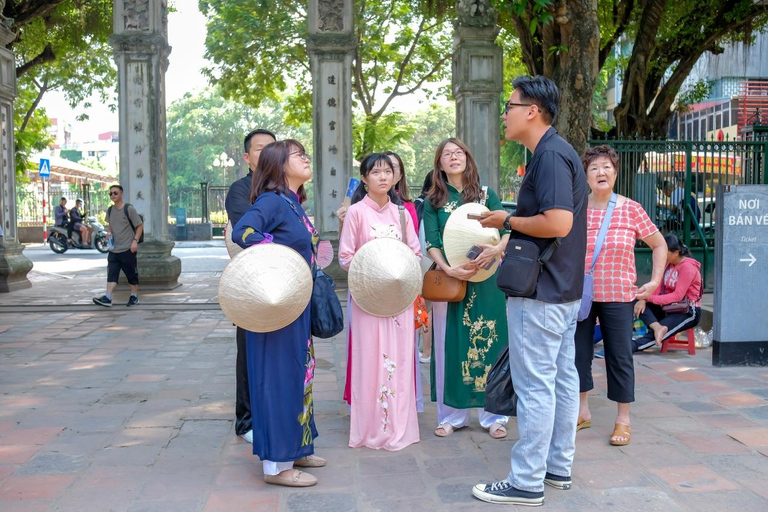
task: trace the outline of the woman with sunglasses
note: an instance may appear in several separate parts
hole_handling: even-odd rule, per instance
[[[432,400],[437,402],[438,425],[434,434],[440,437],[450,436],[455,430],[469,425],[471,408],[477,408],[480,424],[495,440],[505,437],[508,417],[487,412],[483,409],[485,402],[485,386],[488,372],[508,340],[505,296],[496,285],[494,277],[478,283],[468,282],[465,298],[460,302],[433,302]],[[501,257],[509,238],[509,233],[502,232],[501,242],[495,246],[487,245],[476,259],[463,265],[454,267],[448,264],[443,251],[443,235],[447,221],[453,211],[464,203],[484,201],[490,210],[502,210],[503,206],[495,192],[489,189],[484,197],[476,164],[466,145],[458,138],[448,138],[439,145],[435,154],[432,184],[424,205],[423,218],[427,251],[433,261],[450,276],[467,282],[480,268],[484,268]]]
[[[257,376],[249,380],[249,385],[253,426],[253,453],[262,460],[265,482],[272,484],[293,487],[307,487],[317,484],[317,478],[293,467],[321,467],[326,465],[326,460],[314,455],[314,439],[317,435],[313,410],[313,386],[315,361],[310,322],[310,306],[290,325],[273,332],[264,333],[246,332],[248,376]],[[293,139],[270,143],[263,149],[254,176],[251,192],[252,205],[233,229],[232,239],[243,248],[265,243],[279,243],[292,248],[304,258],[309,266],[313,267],[318,237],[317,232],[300,206],[300,198],[304,197],[304,185],[312,176],[310,160],[301,144]]]

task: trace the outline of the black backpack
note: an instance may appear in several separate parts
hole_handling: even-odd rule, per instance
[[[133,230],[135,235],[136,228],[133,224],[128,213],[127,207],[135,208],[129,203],[124,203],[123,211],[129,224]],[[113,206],[109,206],[107,213],[107,221],[109,221],[111,213]],[[142,230],[142,234],[139,238],[138,243],[142,243],[144,240],[144,230]],[[144,224],[144,218],[142,214],[138,214]]]

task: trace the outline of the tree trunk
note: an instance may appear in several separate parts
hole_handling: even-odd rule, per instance
[[[592,118],[593,93],[599,71],[598,67],[599,45],[600,39],[596,0],[574,0],[560,3],[555,12],[555,26],[559,28],[561,50],[558,55],[549,55],[549,59],[555,60],[556,64],[551,78],[557,83],[560,93],[560,106],[555,125],[560,135],[570,142],[579,153],[587,149]]]

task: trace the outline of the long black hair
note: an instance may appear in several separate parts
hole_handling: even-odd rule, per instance
[[[681,256],[686,257],[690,257],[691,255],[689,248],[674,234],[669,234],[665,235],[665,240],[667,245],[668,251],[673,252],[677,251]]]
[[[401,158],[398,154],[391,151],[383,151],[385,155],[389,156],[391,161],[395,160],[391,163],[397,162],[399,166],[401,174],[400,180],[393,187],[398,193],[403,202],[407,201],[411,201],[410,195],[407,183],[406,174],[403,162]]]
[[[360,163],[360,173],[362,177],[367,177],[370,171],[375,167],[378,162],[382,162],[392,170],[392,165],[388,156],[383,153],[372,153],[364,158]],[[364,183],[361,181],[351,198],[351,204],[355,204],[364,198],[367,192]],[[388,196],[393,203],[400,206],[402,203],[393,185],[388,192]]]

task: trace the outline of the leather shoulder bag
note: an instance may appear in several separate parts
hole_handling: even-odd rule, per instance
[[[437,264],[433,263],[429,269],[425,274],[423,282],[422,293],[422,298],[435,302],[460,302],[465,299],[467,288],[467,281],[460,280],[450,276],[443,270],[437,268]],[[482,188],[482,195],[480,199],[480,204],[485,205],[487,194],[487,185]]]

